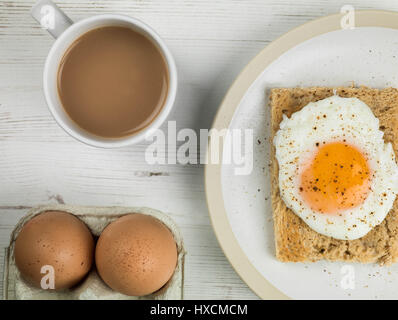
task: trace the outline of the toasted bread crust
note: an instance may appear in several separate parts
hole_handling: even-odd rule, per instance
[[[334,261],[340,261],[368,263],[390,264],[398,260],[398,199],[395,200],[393,207],[383,222],[372,230],[365,236],[356,240],[338,240],[315,232],[287,207],[280,197],[278,175],[278,165],[275,155],[275,148],[272,142],[284,114],[288,116],[301,109],[310,102],[314,102],[333,95],[333,88],[313,87],[309,88],[288,88],[272,89],[270,95],[271,117],[271,149],[271,181],[272,189],[271,193],[275,235],[276,257],[283,262],[311,262],[323,259]],[[384,141],[392,143],[395,154],[398,154],[398,88],[374,89],[364,87],[354,88],[340,87],[335,89],[338,96],[345,97],[356,97],[366,103],[371,109],[380,122],[380,128],[384,133]]]

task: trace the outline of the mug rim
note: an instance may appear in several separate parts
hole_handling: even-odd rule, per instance
[[[123,14],[101,14],[85,18],[74,23],[65,30],[54,42],[46,58],[43,75],[43,89],[47,105],[52,115],[58,124],[64,131],[77,140],[93,147],[108,148],[117,148],[132,145],[142,141],[153,134],[164,122],[167,118],[175,102],[177,87],[177,70],[174,59],[171,53],[161,37],[157,33],[157,32],[148,25],[140,20]],[[52,99],[50,94],[49,79],[50,72],[54,63],[53,58],[55,52],[57,48],[64,40],[68,34],[78,29],[85,24],[98,20],[117,20],[122,22],[126,22],[139,29],[145,32],[150,36],[150,40],[156,44],[163,55],[168,68],[169,78],[169,86],[166,99],[160,111],[152,121],[145,127],[136,133],[124,137],[116,138],[108,138],[95,135],[87,131],[88,133],[93,135],[94,137],[85,136],[72,128],[62,119],[59,113],[63,112],[70,118],[64,109],[61,110],[53,105]],[[78,34],[71,43],[87,32],[85,31]],[[59,62],[56,67],[58,71]],[[106,21],[103,25],[106,26]],[[82,130],[86,131],[83,127]],[[58,91],[57,94],[59,100]]]

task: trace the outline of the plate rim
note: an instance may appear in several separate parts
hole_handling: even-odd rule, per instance
[[[247,91],[253,83],[267,67],[281,55],[302,42],[323,34],[341,29],[340,22],[345,13],[337,13],[315,19],[296,27],[274,40],[264,48],[247,64],[236,78],[228,90],[219,107],[213,122],[211,129],[221,130],[229,128],[231,122],[236,110]],[[221,180],[222,163],[215,164],[210,162],[204,165],[204,180],[206,200],[212,227],[220,246],[229,262],[236,272],[255,294],[262,299],[291,299],[274,286],[254,267],[239,244],[234,234],[228,218],[224,203]],[[355,27],[380,27],[398,29],[398,12],[383,10],[355,10]],[[206,159],[211,159],[212,144],[208,143]],[[217,150],[222,160],[223,142],[221,138]]]

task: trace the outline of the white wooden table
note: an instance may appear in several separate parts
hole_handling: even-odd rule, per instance
[[[185,270],[185,299],[253,299],[257,298],[232,269],[220,248],[211,227],[204,194],[203,165],[172,165],[152,166],[145,163],[144,153],[146,142],[127,148],[115,150],[96,149],[77,142],[58,127],[48,110],[42,92],[42,77],[43,63],[54,40],[31,19],[29,12],[34,0],[0,1],[0,273],[3,271],[3,248],[8,245],[9,235],[15,224],[32,206],[49,203],[60,203],[103,206],[117,205],[126,206],[149,206],[170,213],[182,230],[188,252]],[[291,0],[165,0],[65,0],[55,2],[75,21],[95,14],[108,13],[123,13],[139,18],[153,27],[166,41],[175,57],[179,73],[179,89],[175,106],[168,120],[177,120],[177,128],[209,128],[223,96],[235,77],[251,58],[272,40],[294,27],[314,18],[340,11],[341,6],[349,3],[357,9],[375,9],[398,10],[398,2],[394,0],[367,1]]]

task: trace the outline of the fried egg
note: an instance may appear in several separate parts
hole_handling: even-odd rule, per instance
[[[336,95],[319,101],[310,103],[289,118],[285,114],[274,140],[279,168],[279,182],[280,194],[286,205],[312,229],[318,233],[338,239],[351,240],[361,238],[383,221],[392,207],[398,191],[398,168],[391,143],[384,143],[383,132],[379,130],[379,121],[374,115],[368,105],[356,98],[343,98]]]

